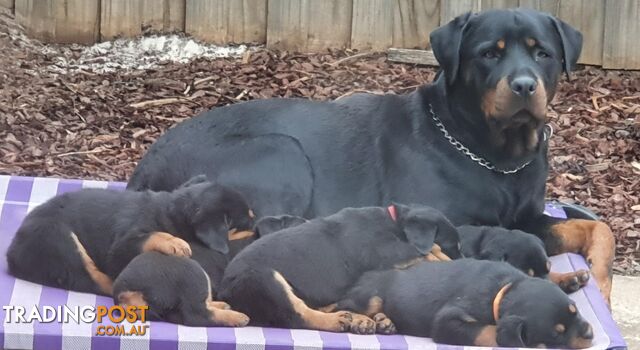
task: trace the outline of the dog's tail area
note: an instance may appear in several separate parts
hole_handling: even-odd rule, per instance
[[[95,263],[87,253],[75,234],[65,225],[46,223],[29,222],[19,229],[7,252],[7,260],[10,273],[16,277],[30,281],[54,287],[82,292],[111,295],[112,287],[111,279],[106,275],[98,270]]]
[[[93,260],[89,255],[75,233],[71,232],[71,237],[74,242],[78,252],[80,255],[84,268],[89,275],[91,279],[100,289],[103,293],[108,295],[112,295],[113,289],[113,282],[111,278],[101,271],[98,268]]]

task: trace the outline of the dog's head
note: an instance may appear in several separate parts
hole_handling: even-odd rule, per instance
[[[431,207],[420,205],[405,205],[394,203],[398,226],[400,226],[405,239],[417,249],[421,254],[426,255],[431,251],[434,243],[438,244],[449,258],[453,259],[457,259],[462,257],[460,250],[461,246],[458,231],[441,212]]]
[[[175,200],[174,204],[182,215],[184,223],[187,227],[183,228],[190,230],[195,238],[210,248],[226,254],[229,250],[228,245],[228,239],[237,236],[251,235],[255,217],[244,197],[241,193],[227,187],[210,182],[204,175],[198,175],[189,180],[174,191]]]
[[[591,325],[581,317],[574,302],[557,286],[547,280],[536,278],[528,278],[514,283],[506,293],[500,305],[500,316],[497,322],[497,341],[500,346],[524,347],[563,348],[581,349],[591,346],[593,338],[593,331]]]
[[[278,216],[269,216],[263,217],[256,221],[254,229],[257,238],[279,231],[283,230],[287,228],[297,226],[308,221],[301,217],[289,215],[280,215]]]
[[[533,277],[546,278],[549,273],[551,265],[545,250],[544,244],[538,237],[520,230],[509,230],[497,227],[484,227],[462,226],[458,228],[461,235],[465,234],[467,230],[485,230],[483,238],[479,243],[479,252],[477,258],[483,260],[500,261],[504,261]]]
[[[532,150],[538,145],[540,132],[545,121],[548,104],[554,96],[559,77],[563,71],[567,74],[575,67],[582,48],[582,34],[562,21],[547,14],[527,9],[511,9],[507,10],[491,10],[475,14],[463,14],[433,32],[430,37],[433,51],[444,72],[447,86],[459,92],[471,106],[473,110],[481,114],[491,133],[491,140],[495,147],[502,148],[516,156]]]

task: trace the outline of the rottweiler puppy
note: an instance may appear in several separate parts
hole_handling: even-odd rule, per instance
[[[466,259],[438,263],[422,262],[405,269],[393,269],[369,272],[363,275],[355,285],[335,307],[341,310],[351,310],[385,321],[383,331],[396,330],[400,333],[414,336],[431,337],[437,342],[458,345],[471,345],[493,347],[533,347],[552,348],[567,347],[576,349],[590,347],[593,337],[592,327],[580,315],[575,305],[562,290],[548,280],[530,277],[507,263]]]
[[[115,280],[113,286],[114,303],[124,306],[148,306],[149,318],[192,326],[222,326],[237,327],[244,326],[249,322],[249,318],[244,314],[229,309],[229,305],[223,302],[213,300],[216,291],[214,287],[218,285],[215,279],[220,280],[226,261],[226,256],[193,241],[191,247],[193,254],[191,258],[163,254],[153,251],[140,254],[131,261]]]
[[[257,219],[253,230],[253,234],[249,234],[242,237],[236,236],[231,239],[229,246],[230,251],[228,255],[230,259],[236,256],[240,251],[259,238],[271,233],[279,231],[286,228],[296,226],[307,221],[307,220],[301,217],[289,215],[280,215],[276,216],[267,216]]]
[[[10,272],[16,277],[55,287],[85,292],[111,295],[113,280],[131,260],[142,252],[155,251],[169,255],[190,256],[192,252],[188,241],[197,241],[214,250],[224,253],[228,252],[228,238],[250,229],[253,225],[252,213],[241,194],[229,188],[207,181],[206,176],[196,176],[173,192],[148,192],[117,191],[102,189],[87,189],[57,196],[36,208],[25,218],[8,250],[7,257]]]
[[[551,264],[545,251],[544,243],[538,237],[519,230],[510,230],[493,226],[480,226],[465,225],[457,227],[459,232],[462,245],[461,251],[465,257],[483,260],[504,261],[524,272],[531,276],[543,278],[548,278],[558,285],[568,294],[576,291],[587,283],[589,279],[589,272],[585,270],[568,273],[562,273],[550,272]]]
[[[463,14],[433,31],[429,41],[442,70],[435,81],[407,94],[356,94],[333,101],[312,101],[301,99],[260,99],[213,109],[181,123],[159,138],[139,162],[128,184],[129,189],[171,190],[195,174],[205,173],[246,194],[249,203],[259,216],[285,214],[314,218],[332,214],[345,207],[381,206],[393,201],[428,205],[440,210],[457,226],[471,224],[500,226],[536,234],[544,241],[548,255],[570,252],[580,253],[591,262],[591,269],[605,299],[609,298],[615,244],[613,234],[605,222],[549,218],[544,213],[549,133],[545,126],[548,105],[554,96],[563,72],[567,74],[576,66],[582,47],[582,34],[566,23],[548,14],[526,9],[506,9]]]
[[[364,316],[341,311],[326,313],[317,310],[339,300],[361,274],[369,270],[389,268],[424,259],[431,251],[436,242],[442,250],[433,254],[445,254],[452,258],[460,257],[458,232],[440,212],[430,207],[395,204],[389,207],[346,208],[331,216],[320,218],[261,237],[238,254],[230,263],[225,272],[219,295],[220,300],[226,301],[239,311],[247,314],[251,319],[251,325],[312,329],[337,332],[374,333],[376,326],[374,321]]]

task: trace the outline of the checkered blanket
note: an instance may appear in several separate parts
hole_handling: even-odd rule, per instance
[[[173,349],[266,350],[365,349],[369,350],[396,349],[434,349],[445,350],[480,349],[473,347],[464,347],[435,344],[430,339],[407,336],[360,335],[303,330],[248,327],[242,328],[197,328],[160,322],[147,322],[149,328],[145,336],[96,336],[96,323],[38,323],[21,323],[7,322],[4,308],[0,313],[3,322],[0,326],[0,343],[6,349],[128,349]],[[88,187],[108,188],[122,190],[126,184],[96,181],[0,176],[0,278],[0,304],[5,305],[23,306],[29,309],[35,306],[60,306],[113,305],[111,298],[47,287],[8,276],[5,254],[14,234],[28,211],[55,195]],[[590,281],[586,287],[570,296],[576,301],[581,313],[593,325],[595,337],[593,349],[624,349],[626,346],[594,282]],[[554,271],[566,272],[587,267],[581,256],[570,254],[551,257]],[[549,215],[560,216],[565,215],[561,209],[551,205],[546,207]],[[111,324],[107,321],[101,325]]]

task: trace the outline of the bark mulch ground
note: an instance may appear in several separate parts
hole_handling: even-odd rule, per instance
[[[36,41],[27,39],[8,13],[0,14],[0,174],[115,180],[125,181],[146,149],[169,127],[204,110],[251,99],[275,97],[301,97],[320,100],[337,98],[354,92],[405,93],[434,79],[435,69],[388,62],[385,54],[375,53],[348,58],[356,52],[336,51],[319,54],[306,54],[258,50],[239,58],[217,59],[197,59],[187,64],[169,63],[145,70],[121,70],[109,73],[100,73],[79,69],[61,75],[56,57],[60,55],[79,55],[75,47],[55,47],[48,49]],[[548,115],[555,131],[551,141],[548,197],[582,204],[592,209],[612,226],[617,237],[617,256],[614,269],[620,273],[640,274],[640,72],[608,71],[586,66],[575,73],[572,81],[562,83]]]

